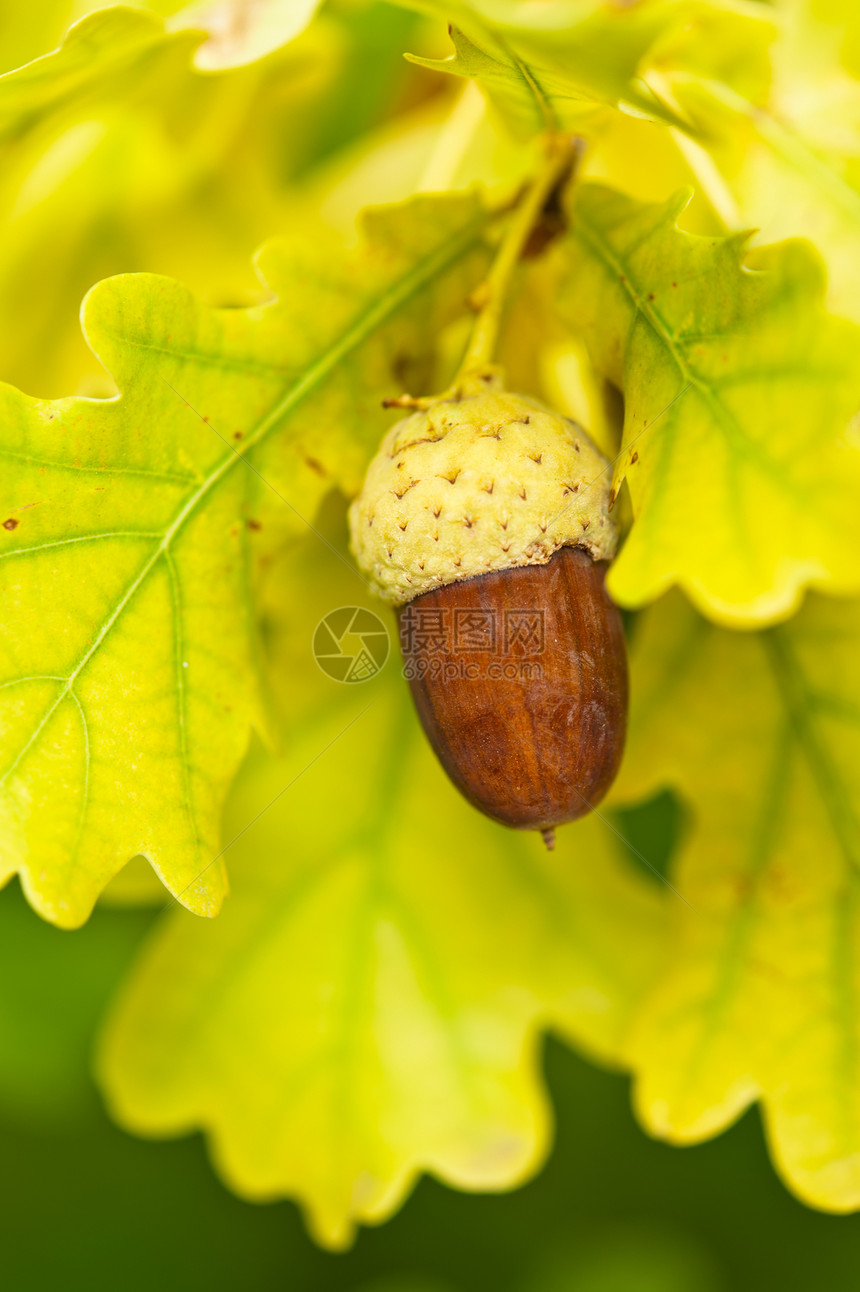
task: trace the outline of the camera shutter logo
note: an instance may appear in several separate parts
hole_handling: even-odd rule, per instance
[[[389,634],[383,621],[374,612],[362,607],[346,606],[329,612],[318,624],[313,637],[313,654],[319,666],[329,677],[344,683],[355,683],[370,680],[380,671],[387,661],[390,648]]]

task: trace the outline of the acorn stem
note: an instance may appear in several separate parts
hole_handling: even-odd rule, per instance
[[[495,354],[504,306],[514,269],[552,191],[566,173],[575,171],[584,150],[583,141],[575,136],[554,134],[549,136],[544,164],[525,192],[502,239],[496,258],[487,277],[475,295],[480,302],[477,319],[454,385],[464,378],[492,363]]]

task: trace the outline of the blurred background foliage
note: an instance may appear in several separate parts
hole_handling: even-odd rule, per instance
[[[557,1143],[540,1177],[512,1194],[472,1197],[424,1178],[398,1215],[378,1229],[364,1229],[350,1253],[333,1255],[314,1247],[293,1204],[249,1205],[229,1194],[212,1173],[201,1136],[154,1144],[129,1137],[108,1122],[88,1074],[94,1023],[159,913],[99,908],[83,930],[66,934],[40,922],[13,885],[0,896],[0,1228],[4,1285],[22,1292],[56,1286],[75,1291],[115,1288],[299,1289],[303,1292],[458,1292],[487,1288],[513,1292],[756,1292],[765,1286],[800,1292],[816,1287],[848,1292],[860,1282],[860,1217],[822,1216],[791,1198],[772,1172],[755,1109],[723,1137],[682,1151],[648,1139],[632,1119],[627,1077],[596,1070],[554,1039],[546,1042],[545,1069],[557,1117]],[[665,797],[618,820],[630,839],[657,861],[678,828],[672,802]]]
[[[2,378],[33,394],[109,393],[109,379],[84,344],[78,322],[78,305],[92,283],[117,273],[148,271],[177,276],[208,302],[220,305],[250,304],[264,296],[250,263],[255,249],[296,214],[296,187],[307,174],[377,121],[432,94],[439,77],[410,73],[400,54],[419,18],[386,4],[352,5],[335,4],[304,36],[265,59],[220,73],[200,74],[190,61],[200,33],[154,34],[116,64],[92,54],[89,78],[47,109],[16,105],[12,86],[0,84],[0,216],[5,230],[0,260],[0,335],[3,339]],[[92,5],[4,6],[0,50],[7,69],[49,50],[60,41],[67,23]]]
[[[362,1230],[352,1251],[334,1256],[313,1246],[292,1203],[252,1206],[230,1195],[211,1171],[201,1135],[158,1145],[133,1139],[108,1122],[89,1073],[97,1022],[160,912],[103,903],[85,928],[71,935],[42,924],[13,885],[0,895],[0,1244],[4,1282],[15,1289],[195,1287],[354,1292],[719,1292],[730,1289],[852,1289],[860,1285],[860,1217],[822,1216],[792,1199],[772,1172],[755,1109],[714,1142],[680,1151],[648,1139],[632,1120],[627,1077],[597,1070],[550,1037],[545,1048],[546,1076],[558,1120],[551,1160],[537,1179],[509,1195],[469,1197],[425,1177],[397,1216],[379,1229]],[[313,215],[349,236],[359,207],[436,186],[482,182],[503,190],[529,167],[531,149],[509,142],[476,93],[436,71],[403,62],[405,48],[433,61],[451,52],[440,22],[384,3],[332,0],[308,31],[262,60],[204,75],[191,62],[200,38],[180,30],[144,43],[135,57],[43,112],[22,109],[0,93],[0,377],[35,395],[111,394],[111,381],[84,343],[78,323],[79,302],[93,282],[116,273],[150,271],[176,276],[214,305],[247,305],[263,299],[250,259],[262,240]],[[849,72],[860,66],[860,23],[845,28],[843,5],[821,2],[815,59],[800,19],[775,68],[777,86],[802,113],[815,77],[830,89],[812,124],[821,148],[838,155],[856,124],[856,101],[833,71],[833,32],[842,33],[838,55]],[[844,224],[855,218],[851,164],[811,211],[798,213],[794,171],[727,136],[721,161],[742,194],[772,240],[804,224],[838,249]],[[602,124],[598,178],[619,179],[639,199],[657,199],[690,180],[684,151],[668,132],[612,112]],[[90,5],[64,0],[0,7],[0,71],[49,52]],[[675,799],[665,793],[643,807],[614,814],[625,836],[662,871],[684,826]],[[547,386],[556,396],[565,371],[578,381],[576,354],[544,373],[517,372],[519,357],[509,342],[506,360],[518,384]],[[692,231],[718,230],[713,195],[697,195],[683,220]],[[154,899],[150,876],[127,873],[113,900]],[[686,107],[717,123],[720,105],[692,92]],[[742,71],[752,99],[767,94],[754,59]],[[151,14],[170,16],[179,5],[146,5]],[[452,165],[452,129],[464,142]],[[847,296],[852,280],[837,276],[836,289]],[[522,313],[517,326],[538,326]]]
[[[482,183],[502,193],[529,169],[534,144],[512,140],[499,113],[486,110],[476,85],[402,59],[404,49],[433,61],[449,57],[451,47],[442,21],[376,0],[330,0],[306,31],[264,59],[206,74],[192,64],[200,32],[164,30],[155,18],[180,6],[140,5],[136,27],[121,22],[125,54],[105,56],[117,32],[97,33],[65,92],[52,98],[0,79],[0,346],[0,378],[36,396],[113,393],[112,383],[84,343],[77,320],[80,300],[93,283],[112,274],[147,271],[177,277],[210,305],[249,305],[265,298],[250,261],[261,241],[314,216],[350,236],[360,207],[402,199],[414,192]],[[589,129],[600,145],[584,168],[589,177],[619,182],[636,198],[656,201],[692,181],[688,143],[650,121],[586,102]],[[9,70],[56,47],[68,24],[93,6],[43,1],[29,6],[5,6],[0,18],[0,65]],[[730,79],[750,95],[766,93],[770,29],[765,21]],[[702,186],[685,216],[685,228],[720,231],[719,201]],[[732,28],[700,40],[725,54]],[[694,64],[703,51],[682,49],[681,62]],[[726,146],[737,147],[736,130]]]

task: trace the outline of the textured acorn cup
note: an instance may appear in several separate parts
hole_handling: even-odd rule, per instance
[[[626,655],[620,614],[603,587],[607,560],[615,553],[616,535],[609,512],[609,466],[581,428],[530,399],[504,391],[497,371],[490,369],[469,376],[453,394],[426,401],[389,431],[369,468],[362,491],[349,510],[353,549],[376,593],[396,607],[407,676],[424,730],[447,773],[465,796],[490,817],[509,826],[542,830],[550,847],[553,827],[585,815],[604,795],[616,773],[623,749],[627,701]]]
[[[584,551],[565,546],[546,565],[520,567],[451,584],[422,595],[399,611],[400,636],[412,695],[425,732],[445,770],[466,798],[488,816],[510,827],[547,830],[585,815],[602,799],[616,775],[623,750],[627,705],[627,668],[621,616],[604,589],[605,562],[596,562]],[[496,631],[494,653],[456,650],[457,615]],[[432,650],[432,635],[415,630],[429,611],[442,612],[455,634],[453,651]],[[514,637],[522,626],[533,638],[517,656]],[[502,677],[489,676],[495,664]]]

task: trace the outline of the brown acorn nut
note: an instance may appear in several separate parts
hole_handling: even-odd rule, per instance
[[[514,828],[540,830],[551,847],[554,827],[584,815],[606,794],[620,763],[626,726],[627,670],[622,621],[603,584],[616,539],[609,512],[607,463],[579,427],[533,401],[504,391],[497,375],[489,369],[464,382],[454,395],[430,401],[390,430],[350,511],[353,546],[361,567],[382,597],[397,607],[404,668],[423,727],[446,772],[468,800],[493,819]]]
[[[447,585],[422,595],[398,612],[405,670],[424,730],[447,773],[468,800],[492,818],[512,827],[548,830],[584,815],[604,796],[618,770],[626,727],[627,673],[623,630],[619,614],[604,589],[605,562],[596,562],[581,549],[563,547],[543,566],[524,566]],[[451,635],[454,649],[440,648]],[[432,638],[436,622],[442,631]]]

